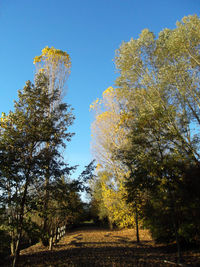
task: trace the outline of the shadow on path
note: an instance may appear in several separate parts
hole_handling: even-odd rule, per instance
[[[176,246],[174,245],[169,246],[163,245],[155,245],[152,241],[147,239],[144,231],[144,236],[143,241],[139,244],[133,240],[132,235],[134,231],[130,234],[129,230],[115,231],[109,231],[111,230],[88,226],[86,227],[77,229],[69,233],[55,246],[53,251],[49,251],[39,246],[28,250],[22,253],[23,255],[20,256],[19,267],[41,267],[45,266],[52,267],[54,266],[59,267],[67,266],[72,267],[130,267],[155,266],[179,266],[172,263],[176,263]],[[195,259],[192,254],[188,254],[183,258],[187,264],[181,266],[200,266],[199,258]],[[4,266],[9,266],[10,262],[6,262]]]

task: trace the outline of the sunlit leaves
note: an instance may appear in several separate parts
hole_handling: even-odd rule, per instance
[[[47,75],[49,79],[49,91],[56,89],[60,90],[60,94],[62,94],[66,88],[65,89],[67,79],[70,73],[71,69],[71,60],[69,55],[67,52],[57,49],[53,47],[49,48],[48,46],[42,50],[42,54],[40,56],[36,56],[33,63],[36,65],[36,71],[37,73],[41,72]]]

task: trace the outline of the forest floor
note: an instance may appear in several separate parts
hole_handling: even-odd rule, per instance
[[[180,265],[176,265],[176,248],[175,244],[169,245],[165,245],[155,244],[152,240],[147,230],[140,230],[140,235],[141,241],[138,245],[136,241],[134,229],[116,230],[111,231],[107,229],[97,228],[91,226],[78,228],[66,234],[55,246],[52,251],[49,251],[39,243],[21,251],[19,265],[21,267],[35,266],[40,267],[46,266],[51,267],[55,266],[58,267],[66,266],[75,267],[95,267],[99,266],[108,267],[119,267],[140,266],[200,266],[200,249],[186,250],[183,253],[183,263]]]

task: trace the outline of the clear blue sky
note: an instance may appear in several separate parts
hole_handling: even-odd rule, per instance
[[[33,80],[34,76],[34,70],[33,59],[36,55],[40,55],[43,48],[48,45],[65,51],[69,53],[72,61],[72,72],[68,84],[68,90],[65,100],[73,106],[76,119],[74,124],[71,128],[76,134],[67,148],[65,153],[65,157],[72,165],[79,164],[80,166],[79,171],[93,159],[90,153],[90,126],[92,119],[92,114],[89,113],[89,105],[108,87],[113,85],[117,74],[116,73],[113,60],[115,55],[115,51],[123,41],[129,41],[131,37],[137,38],[143,28],[147,28],[157,34],[164,28],[175,28],[176,21],[189,14],[195,14],[199,15],[200,9],[200,0],[0,0],[0,108],[0,112],[7,112],[13,108],[13,100],[17,100],[17,90],[23,88],[26,80]]]

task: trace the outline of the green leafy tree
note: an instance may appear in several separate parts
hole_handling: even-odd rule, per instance
[[[14,257],[13,266],[16,265],[20,249],[20,245],[23,229],[25,212],[31,207],[28,200],[31,195],[29,189],[36,184],[41,184],[47,167],[52,179],[70,170],[63,161],[60,151],[61,147],[65,146],[65,142],[71,139],[72,134],[67,131],[73,120],[73,116],[68,105],[61,103],[49,114],[49,107],[52,102],[57,100],[59,96],[58,89],[50,93],[47,89],[48,85],[48,78],[44,74],[40,74],[36,77],[35,86],[28,81],[22,91],[19,91],[19,99],[15,104],[15,108],[14,112],[10,112],[7,116],[3,116],[1,124],[0,146],[1,172],[1,189],[4,194],[4,204],[6,208],[8,221],[13,234],[14,250]],[[52,143],[51,151],[46,147],[45,143]]]
[[[43,73],[48,77],[49,81],[48,85],[46,89],[49,93],[54,93],[56,89],[58,95],[57,99],[55,99],[50,103],[48,112],[50,117],[51,112],[53,112],[61,102],[63,96],[65,92],[66,86],[66,82],[69,76],[71,69],[71,61],[70,57],[68,53],[59,49],[53,47],[49,48],[47,45],[42,51],[41,55],[35,57],[33,62],[36,67],[36,73]],[[43,228],[44,238],[41,239],[44,245],[49,244],[45,237],[48,232],[47,226],[48,222],[48,218],[47,214],[49,198],[49,190],[48,190],[50,183],[51,177],[51,173],[49,173],[49,169],[48,164],[50,164],[51,159],[51,155],[53,151],[54,147],[54,143],[46,142],[46,149],[48,156],[46,156],[47,162],[44,186],[43,191],[44,191],[43,208]]]
[[[138,39],[132,39],[128,42],[121,45],[117,52],[115,62],[120,75],[116,82],[119,103],[122,109],[122,113],[126,118],[120,126],[127,129],[127,141],[120,148],[113,151],[113,157],[129,169],[130,174],[127,180],[128,199],[133,201],[142,195],[140,202],[147,208],[145,214],[146,221],[150,222],[150,227],[158,239],[162,237],[176,239],[178,250],[178,256],[180,261],[180,239],[183,235],[182,226],[186,230],[187,218],[194,207],[195,201],[188,208],[183,198],[189,194],[184,185],[185,170],[191,163],[194,169],[199,168],[199,60],[199,43],[200,21],[197,16],[189,16],[177,23],[177,28],[173,30],[166,29],[162,31],[156,39],[153,33],[146,29],[142,31]],[[152,218],[158,210],[157,221]],[[198,229],[197,224],[193,223],[191,228]],[[165,221],[165,226],[161,227]]]

